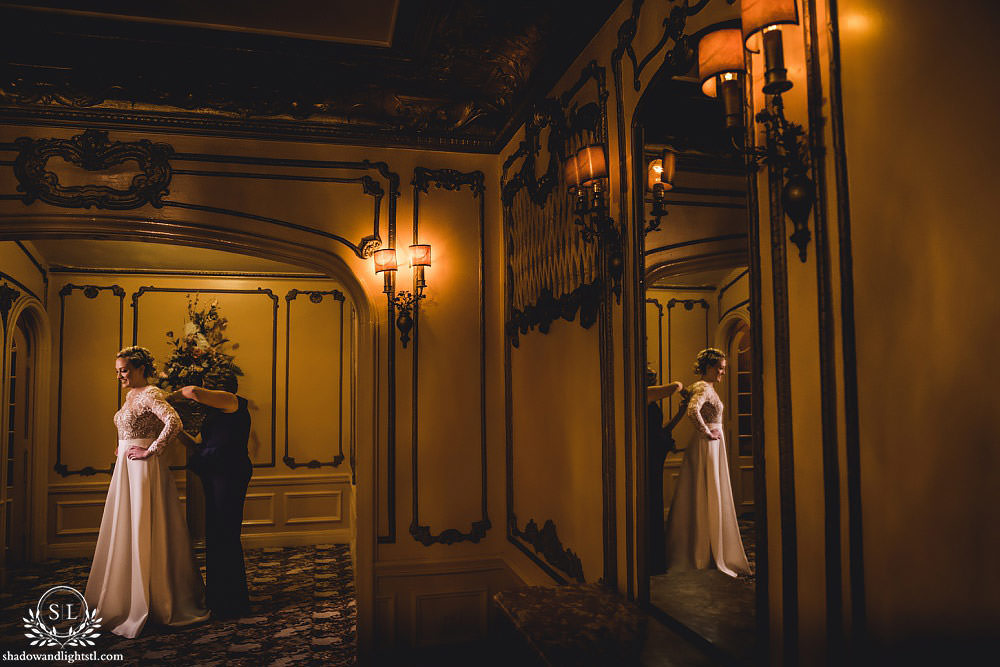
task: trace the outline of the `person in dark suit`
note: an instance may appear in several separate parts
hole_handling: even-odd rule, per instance
[[[647,368],[646,374],[647,394],[647,514],[647,555],[650,575],[660,574],[666,571],[666,547],[664,522],[663,471],[666,455],[675,448],[671,433],[676,421],[672,420],[670,424],[664,425],[664,414],[660,405],[660,401],[683,389],[682,382],[675,382],[665,385],[656,385],[657,375],[652,369]]]
[[[206,575],[207,603],[215,617],[232,617],[244,614],[249,610],[249,598],[241,539],[244,503],[253,467],[247,449],[251,424],[247,399],[237,395],[237,381],[235,375],[219,379],[213,388],[187,386],[170,395],[174,399],[185,398],[206,405],[207,413],[197,438],[183,431],[178,438],[191,449],[187,467],[201,478],[205,494],[206,522]]]

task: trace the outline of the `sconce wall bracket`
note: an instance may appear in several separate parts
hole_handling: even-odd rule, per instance
[[[419,300],[425,298],[425,294],[419,293],[415,294],[408,291],[401,291],[389,298],[396,311],[396,325],[400,333],[400,341],[404,350],[410,339],[410,332],[413,326],[413,312]]]
[[[807,248],[812,236],[808,226],[808,219],[816,199],[816,185],[809,176],[811,160],[804,129],[801,125],[787,120],[784,114],[782,96],[777,94],[771,97],[771,104],[756,115],[756,120],[764,126],[766,131],[766,145],[747,150],[751,157],[758,163],[775,167],[782,172],[782,205],[784,212],[793,223],[794,230],[789,239],[798,247],[800,261],[805,262],[807,258]]]

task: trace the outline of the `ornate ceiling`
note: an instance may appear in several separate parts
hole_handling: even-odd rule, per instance
[[[496,153],[522,121],[528,102],[545,95],[617,6],[617,0],[578,2],[563,0],[370,0],[363,2],[288,0],[278,3],[249,0],[212,3],[178,2],[134,10],[139,3],[110,0],[50,1],[0,3],[0,121],[80,126],[163,128],[198,133],[421,147]],[[359,7],[351,13],[335,13],[344,5]],[[390,46],[378,46],[390,34]]]

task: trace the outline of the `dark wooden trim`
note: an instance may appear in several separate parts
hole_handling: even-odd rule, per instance
[[[686,200],[668,199],[664,201],[666,205],[672,207],[697,207],[742,210],[746,209],[746,203],[717,202],[696,200]]]
[[[830,88],[829,92],[837,202],[838,253],[839,257],[844,410],[845,414],[845,434],[849,545],[848,545],[851,623],[851,645],[863,647],[867,639],[867,616],[863,544],[858,386],[850,205],[841,80],[841,68],[838,0],[829,0]]]
[[[747,263],[747,253],[745,247],[733,250],[727,250],[671,259],[666,261],[653,264],[646,267],[646,282],[650,283],[660,279],[660,277],[682,272],[686,273],[725,268],[734,268]]]
[[[750,269],[748,268],[735,277],[728,283],[719,289],[718,299],[719,298],[721,302],[721,299],[725,293],[727,291],[735,285],[741,279],[749,274]]]
[[[40,273],[43,281],[47,282],[48,279],[46,274],[46,270],[42,265],[26,247],[21,240],[16,240],[15,243],[25,256],[27,257]]]
[[[762,665],[771,663],[770,649],[771,629],[769,588],[770,583],[767,498],[767,475],[765,445],[763,308],[760,212],[757,165],[748,154],[744,154],[748,211],[748,243],[747,262],[752,360],[751,377],[751,415],[754,488],[755,537],[756,543],[755,574],[756,663]],[[754,140],[754,114],[752,105],[746,103],[752,96],[750,77],[746,77],[744,95],[744,145],[751,146]],[[744,53],[748,72],[750,65],[750,53]]]
[[[338,290],[305,290],[291,289],[285,296],[286,308],[285,385],[284,416],[284,451],[283,462],[289,469],[304,468],[339,467],[345,460],[343,445],[343,400],[344,318],[345,296]],[[332,296],[333,300],[340,303],[340,344],[338,362],[339,375],[338,382],[338,414],[340,414],[340,423],[338,428],[339,452],[331,457],[330,461],[321,462],[315,459],[301,463],[290,455],[289,438],[289,405],[290,369],[291,329],[291,305],[300,294],[309,296],[309,302],[317,304],[322,303],[327,295]]]
[[[277,119],[265,119],[209,118],[185,112],[165,112],[105,109],[76,109],[35,106],[23,108],[11,107],[0,108],[0,124],[80,128],[99,128],[138,132],[183,134],[227,138],[353,145],[395,149],[405,147],[458,152],[496,154],[507,141],[494,142],[490,137],[476,138],[442,137],[424,133],[389,132],[377,137],[363,131],[354,130],[350,126]]]
[[[812,181],[816,184],[817,202],[813,208],[816,258],[820,385],[824,493],[825,576],[827,648],[831,665],[843,662],[844,640],[842,577],[840,479],[837,420],[837,397],[834,306],[833,301],[830,250],[828,239],[827,206],[828,201],[824,138],[825,121],[823,108],[824,98],[819,50],[819,33],[815,0],[806,0],[803,4],[803,12],[809,128],[808,132]]]
[[[485,176],[482,171],[460,172],[449,169],[431,169],[416,166],[413,181],[413,244],[419,243],[419,202],[421,193],[427,193],[431,184],[440,189],[458,192],[466,184],[479,206],[479,241],[480,251],[478,273],[480,293],[479,323],[480,401],[479,429],[481,462],[480,466],[481,486],[480,519],[473,521],[467,533],[455,528],[447,528],[434,535],[430,526],[420,523],[418,510],[419,492],[418,458],[419,450],[418,406],[419,402],[419,325],[420,301],[416,300],[413,305],[412,350],[412,409],[411,458],[412,518],[409,531],[413,538],[425,546],[436,544],[449,545],[465,541],[477,543],[484,538],[492,526],[487,509],[488,483],[487,468],[485,351],[486,347],[485,308],[485,272],[486,268],[485,233]]]
[[[106,286],[84,285],[77,285],[68,283],[61,288],[59,293],[60,302],[59,346],[57,389],[56,461],[53,468],[62,478],[77,474],[83,476],[89,476],[99,473],[111,475],[114,467],[114,460],[107,469],[96,469],[91,466],[86,466],[77,470],[71,470],[61,461],[61,450],[63,390],[64,353],[65,327],[65,299],[75,290],[81,290],[86,298],[93,299],[97,297],[102,290],[110,290],[113,295],[119,297],[119,349],[123,348],[124,306],[125,290],[117,285]],[[117,391],[118,401],[121,402],[121,388],[119,383]]]
[[[646,292],[661,290],[662,291],[702,292],[712,292],[716,291],[716,287],[709,285],[691,285],[691,286],[675,284],[664,284],[662,285],[650,285],[646,287]]]
[[[746,299],[732,306],[719,316],[719,322],[721,322],[726,316],[742,307],[750,304],[750,300]]]
[[[745,234],[727,234],[685,241],[656,247],[645,251],[644,254],[648,256],[659,252],[663,252],[680,248],[722,241],[735,240],[746,240]]]
[[[139,300],[143,294],[152,292],[167,293],[228,294],[257,294],[269,297],[272,302],[272,357],[271,380],[272,384],[271,399],[271,422],[270,426],[271,444],[271,455],[269,463],[253,463],[253,468],[274,468],[276,464],[277,384],[277,349],[278,315],[279,298],[269,289],[258,288],[254,290],[250,289],[224,289],[182,288],[146,286],[140,286],[138,290],[131,295],[131,306],[133,310],[133,320],[132,345],[138,345]],[[173,465],[173,469],[181,468]]]
[[[387,448],[386,452],[387,494],[387,513],[388,531],[386,535],[377,535],[376,540],[378,544],[396,544],[396,526],[397,522],[396,509],[396,429],[397,422],[395,357],[396,353],[395,308],[392,296],[387,294],[386,344],[387,348]],[[396,248],[395,216],[390,214],[389,230],[387,234],[389,248]],[[390,207],[394,204],[394,197],[390,197]]]
[[[15,285],[39,301],[42,301],[35,292],[16,279],[12,276],[0,270],[0,279],[5,280]]]
[[[240,278],[322,280],[332,280],[327,274],[315,273],[283,273],[223,271],[176,270],[172,269],[124,269],[79,267],[56,265],[50,267],[49,271],[54,274],[85,274],[149,276],[154,275],[215,278]]]
[[[773,165],[768,165],[768,171],[772,272],[772,286],[774,314],[775,362],[775,382],[777,403],[781,541],[782,555],[782,574],[783,664],[792,667],[798,665],[799,632],[798,599],[797,536],[792,412],[788,279],[784,214],[781,202],[781,172]]]

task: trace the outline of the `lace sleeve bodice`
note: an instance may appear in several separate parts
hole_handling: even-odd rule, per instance
[[[164,392],[153,385],[130,391],[121,409],[116,414],[114,419],[120,440],[147,438],[155,439],[147,449],[151,452],[158,455],[162,454],[167,445],[180,431],[182,423],[176,411],[166,402]]]
[[[712,386],[703,381],[697,381],[690,386],[691,395],[687,409],[687,415],[694,423],[696,429],[710,439],[713,437],[707,425],[721,423],[723,411],[723,405],[718,395]]]

